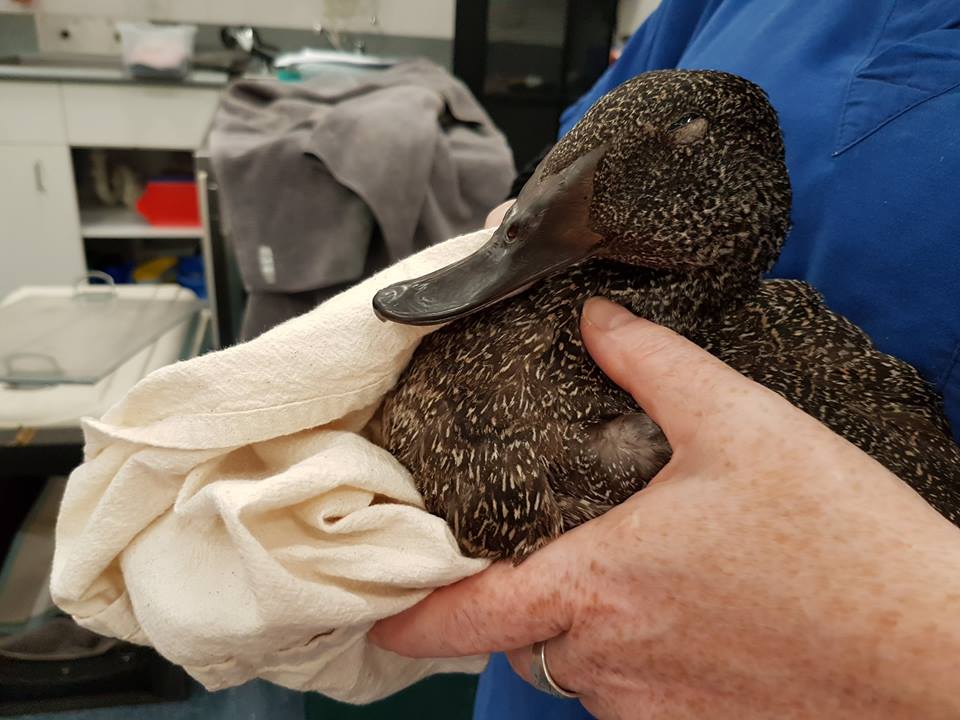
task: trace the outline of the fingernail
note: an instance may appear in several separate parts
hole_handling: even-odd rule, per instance
[[[610,331],[627,323],[636,318],[633,314],[621,306],[601,297],[593,297],[584,304],[583,315],[584,320],[591,325],[603,331]]]

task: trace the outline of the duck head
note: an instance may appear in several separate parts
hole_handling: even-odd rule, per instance
[[[784,148],[776,114],[762,89],[738,76],[712,71],[661,70],[637,76],[601,98],[574,128],[545,157],[490,240],[472,255],[430,274],[384,288],[375,295],[373,305],[379,318],[412,325],[438,324],[461,318],[520,292],[541,279],[589,258],[604,258],[639,267],[706,278],[708,288],[738,287],[757,282],[777,257],[788,226],[790,187],[784,160]]]

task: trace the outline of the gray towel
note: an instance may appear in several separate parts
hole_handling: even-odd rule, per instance
[[[221,189],[222,205],[244,283],[250,295],[244,334],[247,339],[301,306],[287,296],[321,298],[429,245],[481,226],[486,213],[505,198],[515,173],[510,147],[466,87],[443,69],[427,60],[412,60],[378,72],[293,84],[270,80],[242,80],[229,87],[214,119],[211,140],[213,165]]]

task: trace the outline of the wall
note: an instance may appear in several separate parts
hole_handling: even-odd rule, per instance
[[[29,10],[11,0],[0,0],[0,56],[31,53],[112,55],[119,53],[119,44],[114,38],[113,19],[154,19],[198,24],[197,50],[220,49],[219,27],[224,24],[250,23],[258,27],[265,41],[284,50],[298,50],[304,47],[327,47],[326,37],[314,31],[315,23],[348,32],[348,41],[362,41],[369,54],[397,57],[424,56],[449,69],[452,64],[452,44],[455,0],[292,0],[190,0],[69,0],[34,0]],[[67,40],[62,36],[64,28],[70,31]],[[375,15],[378,23],[372,25],[369,18]]]
[[[0,25],[10,26],[9,13],[21,14],[38,12],[79,16],[164,20],[216,25],[223,24],[252,24],[262,27],[305,30],[319,24],[366,35],[386,34],[412,38],[453,39],[456,0],[82,0],[33,0],[32,9],[27,9],[12,0],[0,0]],[[656,7],[661,0],[620,0],[617,38],[629,36]],[[493,11],[517,15],[518,24],[526,24],[541,14],[538,10],[556,0],[526,0],[522,4],[514,3],[512,10],[497,0],[492,0]],[[547,45],[553,43],[559,29],[543,25]],[[15,48],[7,36],[0,46],[0,52],[21,51],[19,42]],[[370,19],[375,14],[378,26],[371,26]],[[508,22],[499,26],[505,30]]]
[[[31,12],[65,15],[135,19],[147,19],[216,24],[246,24],[282,28],[310,28],[319,23],[346,31],[361,32],[379,31],[400,36],[451,39],[453,34],[455,0],[82,0],[33,0]],[[0,0],[0,12],[26,12],[21,6],[11,0]],[[377,26],[371,26],[371,17],[377,17]]]
[[[661,0],[620,0],[620,6],[618,16],[618,29],[617,34],[618,38],[626,37],[632,34],[646,18],[659,4]]]

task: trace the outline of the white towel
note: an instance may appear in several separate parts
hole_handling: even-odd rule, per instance
[[[291,688],[318,691],[340,700],[359,703],[382,698],[432,673],[481,670],[486,658],[415,662],[378,649],[365,639],[372,622],[406,609],[434,589],[480,571],[487,562],[464,558],[444,521],[427,513],[408,472],[388,453],[360,435],[428,329],[379,322],[370,308],[373,293],[392,282],[423,274],[467,255],[490,236],[482,231],[429,248],[251,342],[161,369],[144,379],[98,421],[85,420],[85,462],[70,476],[59,518],[51,587],[54,600],[81,624],[100,633],[151,645],[209,688],[222,688],[260,677]]]

